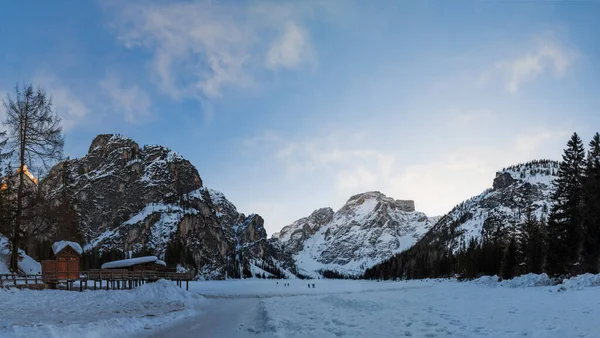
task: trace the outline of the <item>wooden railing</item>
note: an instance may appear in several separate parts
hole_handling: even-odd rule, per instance
[[[78,272],[79,278],[71,279],[86,280],[156,280],[160,279],[189,281],[193,279],[194,275],[192,272],[182,273],[158,271],[130,271],[128,270],[98,269]],[[72,276],[75,272],[66,271],[58,272],[51,271],[53,272],[44,272],[43,279],[46,281],[52,281],[61,280],[65,279],[59,277],[67,275]],[[41,279],[42,275],[37,277]]]
[[[131,288],[149,282],[153,282],[160,279],[164,279],[177,282],[178,286],[183,287],[184,281],[188,290],[188,282],[192,280],[195,275],[191,272],[184,273],[161,271],[144,271],[110,270],[106,270],[92,270],[80,272],[67,271],[57,272],[46,272],[42,275],[12,274],[0,274],[0,288],[6,288],[15,287],[19,288],[42,289],[48,284],[52,287],[56,287],[60,283],[66,282],[68,289],[74,289],[74,282],[79,280],[79,287],[80,291],[88,288],[88,282],[93,282],[94,290],[96,289],[96,283],[100,281],[100,288],[102,288],[103,282],[107,290],[111,282],[111,288]],[[65,279],[65,276],[77,276],[80,278],[74,278]]]
[[[46,287],[41,275],[14,274],[0,274],[0,288],[8,287],[27,288],[33,288],[37,289]]]
[[[92,270],[81,272],[81,279],[94,280],[156,280],[160,279],[175,280],[188,281],[193,279],[194,275],[192,272],[183,273],[159,271],[134,271],[110,269],[99,269],[95,270]]]

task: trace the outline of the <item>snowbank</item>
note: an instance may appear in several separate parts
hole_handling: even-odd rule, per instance
[[[582,289],[586,287],[595,287],[600,286],[600,274],[595,274],[585,273],[587,274],[580,275],[567,279],[563,280],[562,284],[557,285],[557,290],[565,290],[569,289],[572,290],[578,290]]]
[[[55,242],[52,246],[53,253],[56,254],[63,250],[64,248],[68,246],[70,247],[81,255],[83,251],[82,247],[77,243],[70,241],[58,241],[60,242]]]
[[[584,274],[565,279],[560,283],[556,280],[551,278],[546,274],[536,274],[530,273],[530,274],[519,276],[512,279],[500,281],[498,276],[483,276],[474,280],[466,282],[468,284],[482,285],[492,287],[522,288],[527,287],[533,287],[552,286],[552,290],[558,291],[575,290],[580,290],[587,287],[596,287],[600,286],[600,274]]]
[[[0,290],[1,306],[12,311],[3,311],[0,317],[0,337],[115,337],[127,335],[137,331],[158,326],[170,321],[195,314],[204,301],[200,295],[186,291],[169,281],[160,280],[155,283],[146,284],[132,290],[103,290],[79,292],[52,290],[37,291],[25,290]]]
[[[490,286],[497,286],[513,288],[526,287],[551,286],[557,283],[546,274],[537,274],[529,273],[531,274],[522,275],[509,280],[505,280],[499,281],[499,276],[483,276],[467,283]]]

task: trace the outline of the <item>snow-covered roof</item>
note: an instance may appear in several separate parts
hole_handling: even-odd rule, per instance
[[[115,261],[105,263],[100,267],[103,269],[130,267],[136,265],[150,263],[155,263],[159,260],[154,256],[145,256],[143,257],[138,257],[134,258]],[[156,263],[159,264],[161,263]]]
[[[74,250],[80,255],[84,252],[82,248],[78,243],[69,241],[58,241],[60,242],[55,242],[52,246],[53,253],[56,254],[63,250],[64,248],[68,246],[70,247]]]

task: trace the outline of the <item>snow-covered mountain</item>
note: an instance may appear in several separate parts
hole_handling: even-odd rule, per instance
[[[539,160],[512,166],[497,172],[491,188],[476,196],[459,204],[447,214],[441,217],[429,233],[424,236],[418,245],[442,245],[454,252],[473,239],[480,241],[484,236],[489,236],[493,233],[509,235],[517,231],[516,226],[525,219],[529,207],[536,219],[546,219],[551,207],[550,197],[554,190],[553,184],[558,168],[558,162],[549,160]]]
[[[379,192],[367,192],[352,196],[342,208],[334,213],[331,208],[318,209],[309,216],[301,219],[285,227],[279,233],[273,234],[272,242],[290,256],[298,272],[307,275],[317,275],[320,270],[332,270],[340,273],[356,275],[361,274],[364,270],[393,255],[412,246],[433,225],[424,213],[415,211],[414,201],[395,200]]]
[[[68,196],[68,203],[75,213],[77,227],[76,231],[84,242],[86,251],[98,250],[102,252],[114,250],[137,253],[151,253],[159,256],[170,255],[185,263],[197,266],[203,277],[216,278],[235,275],[245,266],[248,271],[251,259],[271,259],[264,256],[268,244],[262,218],[254,214],[247,216],[238,212],[235,206],[220,192],[205,187],[195,167],[178,154],[162,146],[140,146],[131,139],[117,135],[99,135],[93,141],[85,157],[62,162],[55,166],[41,183],[41,188],[58,209],[65,208],[64,195]],[[54,224],[55,231],[48,237],[57,236],[64,224]],[[78,240],[78,238],[48,238],[52,240]]]

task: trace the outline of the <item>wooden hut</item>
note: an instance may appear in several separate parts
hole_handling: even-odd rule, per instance
[[[83,251],[80,245],[74,242],[66,241],[61,241],[53,244],[52,246],[53,256],[54,260],[48,260],[42,261],[42,274],[45,281],[48,282],[63,280],[76,280],[80,278],[80,273],[79,268],[81,255]]]

